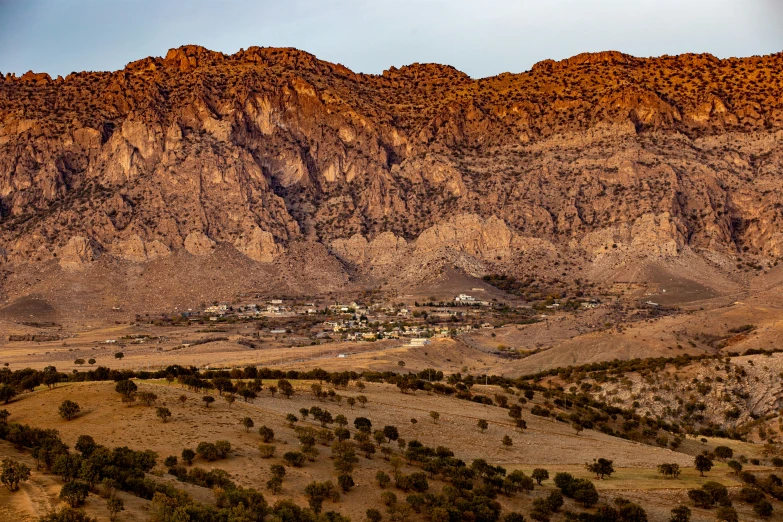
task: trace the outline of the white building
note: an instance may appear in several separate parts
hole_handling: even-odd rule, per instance
[[[410,346],[423,346],[431,344],[430,340],[426,338],[412,338],[410,342]]]

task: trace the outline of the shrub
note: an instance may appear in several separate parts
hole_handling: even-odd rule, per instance
[[[74,509],[70,507],[65,507],[58,511],[54,511],[40,518],[38,522],[97,522],[95,519],[88,516],[81,510]]]
[[[89,493],[89,488],[87,484],[79,481],[66,482],[62,488],[59,495],[60,500],[64,501],[73,508],[77,507],[83,504]]]
[[[262,444],[258,447],[262,458],[273,458],[276,449],[274,445],[268,444]]]
[[[672,509],[671,512],[670,522],[689,522],[691,515],[691,510],[687,506],[681,505]]]
[[[59,408],[59,413],[62,418],[69,421],[73,419],[80,411],[80,406],[75,402],[70,400],[66,400],[62,402]]]
[[[163,423],[166,423],[168,420],[172,415],[171,411],[168,408],[164,407],[158,407],[156,410],[156,416],[161,419]]]
[[[288,452],[283,455],[283,459],[289,466],[294,467],[301,467],[304,463],[305,459],[305,455],[299,452]]]
[[[182,450],[181,456],[183,460],[184,461],[189,465],[191,465],[196,456],[196,453],[191,449],[186,449],[188,448]]]
[[[270,443],[274,438],[274,431],[270,428],[266,426],[259,427],[259,433],[264,443]]]
[[[738,514],[733,508],[729,507],[720,507],[716,513],[716,520],[722,522],[739,522]]]

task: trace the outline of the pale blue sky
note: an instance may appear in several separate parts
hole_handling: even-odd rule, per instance
[[[415,62],[438,62],[452,65],[474,77],[528,70],[537,60],[565,58],[584,51],[617,50],[640,56],[706,51],[721,57],[766,54],[783,51],[783,0],[299,0],[0,0],[0,71],[21,74],[29,70],[65,75],[72,71],[120,69],[130,61],[148,56],[163,56],[169,48],[192,43],[227,53],[252,46],[291,46],[306,50],[325,60],[342,63],[357,72],[378,73],[392,65],[399,66]]]

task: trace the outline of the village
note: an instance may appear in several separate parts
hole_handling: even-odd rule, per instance
[[[468,294],[459,294],[449,302],[401,303],[392,304],[378,300],[366,302],[332,303],[300,302],[290,299],[269,299],[262,304],[254,303],[233,305],[226,303],[216,303],[205,307],[199,311],[189,311],[184,314],[191,323],[219,325],[223,323],[255,322],[259,327],[256,337],[263,340],[278,340],[285,339],[296,345],[336,342],[369,342],[385,339],[403,339],[413,346],[429,344],[431,338],[448,338],[477,329],[494,329],[498,322],[498,314],[529,315],[530,307],[508,308],[506,304],[480,300]]]

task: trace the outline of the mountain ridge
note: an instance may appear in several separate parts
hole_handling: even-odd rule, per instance
[[[783,255],[779,142],[783,136],[783,55],[722,60],[706,54],[639,58],[614,51],[581,54],[564,60],[539,62],[530,71],[474,80],[449,65],[413,64],[374,75],[358,74],[297,49],[252,47],[229,56],[197,46],[182,46],[161,57],[142,58],[115,72],[74,74],[53,80],[43,73],[4,77],[0,84],[0,255],[9,269],[31,262],[56,262],[66,269],[77,269],[107,254],[131,262],[144,262],[177,252],[208,256],[218,243],[230,245],[257,263],[273,263],[284,258],[291,241],[325,248],[352,272],[371,274],[385,280],[436,258],[441,265],[460,258],[471,273],[521,273],[548,258],[550,266],[559,258],[588,271],[602,262],[623,263],[638,257],[665,259],[690,250],[718,265],[724,274],[744,255],[752,263],[771,264]]]

